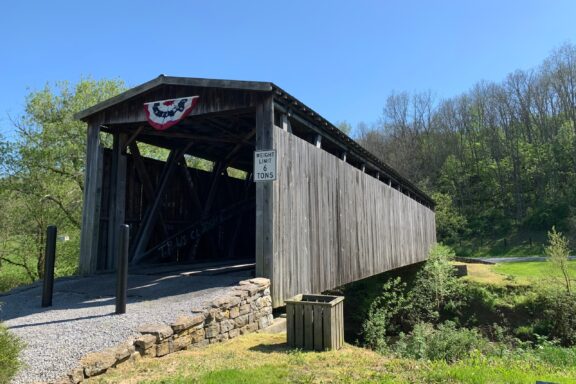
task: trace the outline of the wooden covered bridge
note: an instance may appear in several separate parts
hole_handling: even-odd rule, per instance
[[[256,264],[256,275],[271,278],[274,306],[281,306],[286,298],[299,293],[317,293],[382,272],[424,260],[431,244],[435,242],[434,202],[415,186],[312,110],[273,83],[171,77],[161,76],[79,113],[76,117],[88,123],[87,157],[79,271],[84,274],[115,269],[119,224],[130,224],[130,261],[132,265],[146,263],[189,263],[205,261],[250,260]]]

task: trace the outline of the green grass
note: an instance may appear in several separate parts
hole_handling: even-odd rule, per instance
[[[545,261],[543,262],[524,262],[504,263],[498,264],[493,267],[494,272],[507,276],[512,277],[520,282],[529,283],[543,282],[545,283],[562,281],[562,276],[560,271],[550,262]],[[571,260],[569,263],[569,269],[573,277],[576,277],[576,260]]]
[[[65,242],[57,242],[57,249],[55,271],[55,278],[73,275],[76,273],[78,262],[78,246],[77,242],[71,241]],[[5,261],[0,264],[0,293],[6,292],[19,286],[31,284],[33,281],[24,268]],[[36,268],[37,258],[31,257],[26,261],[32,272],[36,276]],[[15,256],[11,255],[7,257],[17,263],[22,263],[23,260]]]
[[[169,383],[231,383],[422,383],[534,383],[539,380],[561,383],[576,383],[576,367],[569,364],[558,366],[534,356],[515,355],[499,357],[487,357],[474,353],[468,358],[454,364],[395,358],[378,354],[366,349],[345,345],[340,351],[320,352],[307,352],[289,349],[286,344],[286,334],[255,334],[247,335],[219,345],[172,354],[160,359],[144,359],[115,368],[102,376],[91,379],[87,383],[146,383],[150,384]]]
[[[4,262],[0,268],[0,293],[8,291],[14,288],[22,285],[29,284],[32,282],[26,273],[23,268],[12,265],[8,263]]]
[[[453,364],[449,364],[442,362],[435,362],[430,365],[430,370],[424,377],[426,378],[421,382],[434,383],[468,383],[472,384],[501,383],[513,384],[534,383],[537,381],[545,381],[557,383],[576,383],[576,380],[573,375],[573,369],[564,369],[531,360],[525,361],[521,359],[499,358],[488,358],[481,356],[477,356]]]

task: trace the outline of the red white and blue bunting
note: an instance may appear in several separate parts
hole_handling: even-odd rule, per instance
[[[157,101],[144,103],[144,107],[147,119],[150,125],[154,127],[157,130],[165,130],[179,123],[183,119],[188,116],[197,104],[199,96],[191,96],[181,98]]]

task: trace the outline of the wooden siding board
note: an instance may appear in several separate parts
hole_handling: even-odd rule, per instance
[[[256,275],[268,278],[274,281],[275,277],[273,264],[275,256],[274,242],[276,225],[274,223],[274,197],[276,193],[274,181],[266,181],[256,183]],[[274,120],[273,99],[271,94],[261,99],[256,108],[256,150],[269,150],[274,148],[275,142],[274,135],[277,130],[274,126]],[[272,298],[279,297],[272,287]]]
[[[430,245],[435,239],[434,212],[397,190],[330,154],[279,128],[275,128],[274,141],[278,156],[278,179],[273,184],[275,201],[274,214],[278,228],[274,231],[274,277],[272,284],[274,306],[280,306],[286,298],[302,293],[317,293],[376,274],[406,265],[425,260]]]
[[[80,274],[85,275],[96,272],[96,263],[98,251],[99,215],[99,191],[101,191],[101,175],[99,172],[99,166],[101,162],[101,153],[99,139],[99,125],[93,123],[88,126],[87,136],[86,169],[84,183],[84,203],[82,217],[82,224],[80,250],[79,270]]]

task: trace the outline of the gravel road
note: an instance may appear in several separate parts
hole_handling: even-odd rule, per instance
[[[27,344],[20,358],[27,365],[12,382],[15,384],[54,380],[62,377],[75,367],[82,356],[90,352],[102,350],[137,336],[136,329],[142,324],[154,322],[170,323],[182,314],[189,314],[193,308],[198,309],[205,306],[214,299],[228,292],[238,281],[249,277],[249,271],[239,271],[228,274],[215,276],[189,275],[179,272],[170,272],[159,275],[131,274],[129,280],[127,314],[115,315],[115,276],[110,274],[83,278],[69,278],[57,280],[54,286],[53,306],[49,308],[40,308],[42,289],[38,283],[1,296],[0,320]]]

